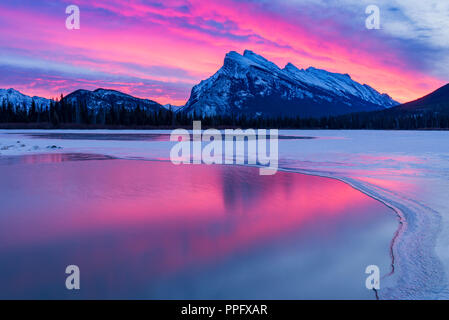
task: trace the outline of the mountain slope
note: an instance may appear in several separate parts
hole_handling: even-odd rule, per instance
[[[391,111],[395,111],[412,112],[414,113],[419,112],[439,112],[449,114],[449,84],[447,84],[440,88],[425,96],[418,99],[401,105],[391,109]]]
[[[326,122],[319,123],[319,126],[333,129],[386,129],[390,130],[399,129],[413,130],[428,129],[449,129],[449,83],[427,95],[416,100],[391,108],[379,111],[355,113],[328,118]]]
[[[83,89],[77,90],[64,97],[65,101],[72,104],[81,103],[85,103],[88,109],[91,110],[97,111],[101,109],[110,109],[111,107],[118,108],[123,106],[125,109],[130,110],[137,108],[139,106],[142,110],[153,111],[165,110],[162,105],[154,101],[147,99],[140,99],[118,91],[99,88],[93,91],[85,90]]]
[[[25,95],[18,91],[12,88],[8,89],[0,89],[0,106],[3,102],[7,103],[11,103],[15,107],[21,107],[25,106],[27,110],[31,107],[33,99],[37,108],[44,108],[49,106],[51,100],[45,98],[34,96],[32,97]]]
[[[219,115],[244,114],[251,116],[290,116],[315,117],[344,114],[352,112],[382,110],[399,104],[386,95],[379,93],[368,85],[362,85],[352,80],[349,75],[333,73],[313,68],[299,69],[290,63],[281,69],[273,63],[247,49],[242,56],[233,50],[226,55],[223,66],[211,77],[202,81],[192,89],[190,98],[182,110],[190,114],[198,114],[210,116]]]

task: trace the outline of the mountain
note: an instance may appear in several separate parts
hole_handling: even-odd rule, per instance
[[[128,110],[130,110],[139,107],[144,110],[149,110],[153,111],[166,110],[163,106],[156,102],[148,99],[141,99],[115,90],[101,89],[102,88],[91,91],[82,89],[77,90],[64,97],[64,101],[75,104],[77,102],[85,103],[88,109],[92,110],[109,109],[113,106],[119,107],[123,105]],[[28,110],[31,106],[33,99],[37,107],[46,107],[50,105],[50,99],[35,96],[31,97],[23,94],[15,89],[9,88],[11,89],[0,89],[0,106],[4,100],[5,104],[9,102],[14,106],[26,106]]]
[[[423,97],[413,101],[403,104],[391,109],[392,112],[397,111],[412,113],[418,113],[437,112],[445,114],[449,114],[449,84],[447,84],[442,87]]]
[[[140,99],[118,91],[99,88],[93,91],[85,90],[83,89],[77,90],[64,97],[65,101],[72,104],[81,103],[85,103],[88,109],[97,111],[103,109],[107,110],[112,107],[119,107],[124,106],[125,109],[132,110],[139,106],[142,110],[153,111],[165,110],[165,108],[160,104],[152,100],[146,99]]]
[[[381,110],[395,106],[399,104],[386,94],[381,94],[366,84],[360,84],[352,80],[348,74],[333,73],[315,68],[299,69],[289,62],[282,70],[273,63],[249,50],[245,50],[243,55],[233,51],[226,54],[223,65],[214,75],[194,86],[189,99],[182,111],[192,114],[207,116],[241,114],[252,116],[289,116],[316,117],[345,114],[353,112]]]
[[[33,99],[37,108],[44,108],[49,106],[51,100],[45,98],[34,96],[32,97],[25,95],[18,91],[12,88],[8,89],[0,89],[0,106],[3,102],[7,103],[11,103],[15,107],[19,106],[21,107],[25,106],[27,110],[31,107]]]
[[[226,54],[223,65],[215,74],[192,88],[190,97],[185,106],[177,107],[170,105],[162,105],[154,101],[146,99],[140,99],[118,91],[99,88],[93,91],[79,89],[64,97],[64,101],[74,104],[80,103],[86,106],[90,110],[99,111],[122,106],[128,110],[138,108],[151,111],[172,110],[176,112],[184,112],[191,115],[217,116],[245,115],[251,117],[301,116],[302,118],[311,117],[334,116],[357,112],[384,110],[399,105],[386,94],[381,94],[371,87],[365,84],[360,84],[352,79],[348,74],[333,73],[311,67],[307,69],[299,69],[289,62],[282,70],[275,64],[249,50],[245,50],[243,55],[233,51]],[[7,100],[15,105],[24,105],[30,108],[33,99],[38,106],[49,106],[50,100],[44,98],[27,96],[13,89],[0,89],[0,103]]]
[[[176,113],[176,112],[180,110],[183,106],[179,106],[171,104],[166,104],[162,106],[167,110],[170,110]]]
[[[433,129],[449,129],[449,84],[446,85],[425,96],[413,101],[390,108],[378,111],[353,113],[334,117],[330,117],[320,123],[302,124],[305,127],[318,127],[336,129],[381,129],[396,130],[403,129],[410,130]]]

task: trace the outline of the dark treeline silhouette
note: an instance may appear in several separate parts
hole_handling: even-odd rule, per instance
[[[40,107],[35,104],[34,99],[29,109],[25,106],[13,106],[10,102],[4,101],[0,105],[0,123],[41,124],[47,128],[49,123],[53,127],[57,128],[67,124],[79,125],[81,127],[92,125],[109,127],[114,126],[169,126],[175,121],[173,112],[169,110],[162,110],[156,111],[148,110],[139,106],[133,109],[127,108],[124,106],[114,106],[111,108],[102,108],[94,110],[87,107],[86,103],[79,101],[75,104],[67,103],[63,96],[57,101],[51,101],[49,106]],[[179,121],[185,121],[180,114]]]
[[[449,129],[449,114],[429,111],[415,112],[411,112],[399,110],[387,110],[383,111],[356,113],[349,114],[336,117],[329,117],[314,121],[310,120],[311,127],[313,127],[315,122],[317,128],[332,129],[373,129],[396,130],[412,130],[435,129]]]
[[[60,100],[52,101],[48,107],[38,107],[33,100],[30,109],[23,106],[13,106],[10,102],[4,101],[0,105],[0,124],[17,124],[17,127],[52,128],[63,128],[69,126],[75,128],[103,127],[108,128],[122,127],[137,128],[157,128],[191,127],[193,120],[201,120],[203,128],[211,127],[222,128],[226,127],[257,128],[323,129],[381,129],[404,130],[431,129],[449,129],[449,112],[427,110],[419,111],[408,111],[395,108],[383,111],[356,113],[346,115],[325,117],[318,119],[314,118],[286,117],[281,116],[272,118],[252,117],[241,115],[219,116],[210,117],[206,116],[190,115],[180,112],[173,112],[169,110],[162,110],[156,111],[139,107],[133,109],[122,106],[114,106],[108,109],[104,108],[95,110],[89,109],[85,103],[79,101],[75,105],[68,103],[61,96]]]

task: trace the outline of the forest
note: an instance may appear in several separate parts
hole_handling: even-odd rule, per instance
[[[192,120],[201,120],[203,127],[226,128],[265,128],[294,129],[373,129],[396,130],[445,129],[449,129],[449,113],[434,110],[430,109],[420,110],[406,110],[395,108],[381,111],[356,113],[318,118],[308,118],[285,116],[279,116],[270,118],[250,116],[243,114],[224,116],[204,116],[166,110],[161,108],[157,111],[147,108],[128,108],[122,105],[109,108],[89,109],[85,103],[79,101],[75,104],[68,103],[62,98],[56,101],[52,101],[48,107],[39,108],[33,101],[31,107],[15,106],[8,102],[4,101],[0,105],[0,127],[5,128],[131,128],[161,128],[192,127]]]

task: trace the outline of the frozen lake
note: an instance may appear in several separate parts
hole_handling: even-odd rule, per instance
[[[256,168],[229,166],[174,166],[168,161],[171,144],[168,140],[169,131],[149,131],[1,130],[0,135],[0,160],[2,169],[1,238],[2,261],[18,261],[18,257],[36,258],[36,265],[64,256],[65,248],[82,248],[105,261],[114,256],[110,271],[103,271],[110,279],[115,278],[116,289],[107,297],[241,298],[375,298],[364,286],[364,267],[369,264],[379,264],[383,275],[379,297],[385,299],[419,298],[423,299],[448,298],[449,247],[449,202],[446,194],[449,189],[449,132],[439,132],[282,130],[279,142],[279,169],[296,173],[277,172],[273,177],[259,177]],[[172,263],[180,268],[166,268],[155,278],[142,276],[141,263],[126,256],[133,275],[122,281],[115,268],[122,259],[111,251],[120,245],[122,254],[141,254],[157,247],[169,250],[184,243],[175,256],[180,258]],[[139,213],[139,204],[153,203],[169,195],[173,197],[166,210],[173,209],[173,220],[153,222],[158,213]],[[92,279],[100,279],[96,286],[98,291],[83,291],[87,298],[109,293],[97,272],[93,272]],[[145,183],[125,183],[128,174],[132,176],[135,167],[140,169],[134,180],[163,173],[164,179],[145,179]],[[110,217],[99,209],[98,203],[120,201],[109,209],[116,213]],[[64,290],[47,288],[49,297],[73,297]],[[157,234],[158,229],[174,241],[148,240],[149,234]],[[211,203],[206,212],[213,212],[212,216],[198,214],[201,209],[192,204]],[[163,197],[153,198],[151,193],[141,191],[151,187],[163,193]],[[125,243],[133,243],[132,234],[143,241],[132,250]],[[396,230],[400,231],[392,246],[393,262],[388,253]],[[185,222],[180,215],[196,217],[194,222]],[[27,274],[25,270],[9,267],[11,272]],[[202,195],[202,200],[190,201],[193,194]],[[191,191],[183,188],[183,180],[190,182]],[[237,236],[233,227],[246,226]],[[32,225],[47,231],[33,233]],[[348,260],[354,250],[360,259]],[[297,174],[302,173],[335,178],[331,179]],[[55,197],[44,190],[51,191],[68,198]],[[92,263],[86,262],[87,269],[98,270]],[[309,213],[311,203],[317,206],[315,213]],[[166,176],[180,176],[178,181],[169,180]],[[346,201],[336,204],[339,193]],[[62,280],[53,278],[43,283],[54,283]],[[60,266],[47,273],[51,278]],[[388,275],[392,261],[394,265],[394,273]],[[172,221],[183,221],[182,226],[175,226]],[[195,251],[189,243],[195,236]],[[83,207],[83,215],[72,211]],[[105,253],[93,253],[95,246]],[[127,216],[118,212],[138,212]],[[78,232],[86,235],[74,240]],[[148,271],[154,274],[157,263]],[[191,178],[198,175],[203,177],[200,181]],[[394,208],[395,212],[373,198]],[[33,289],[28,289],[27,294],[33,297]],[[27,284],[26,277],[21,279],[20,284]],[[25,182],[19,186],[18,176]],[[59,261],[61,265],[75,262]],[[339,211],[329,217],[331,210]],[[306,201],[299,194],[307,194]],[[40,220],[36,216],[52,218]]]
[[[336,180],[299,174],[281,172],[273,176],[260,176],[256,168],[229,166],[176,166],[167,162],[81,158],[71,155],[16,156],[0,163],[0,187],[2,198],[0,205],[0,281],[2,285],[1,298],[199,298],[203,299],[226,298],[268,298],[272,299],[349,298],[374,299],[374,292],[365,288],[365,267],[374,264],[389,272],[391,261],[389,251],[392,238],[397,228],[397,218],[394,212],[379,202]],[[65,267],[72,264],[79,265],[82,275],[80,292],[67,291],[64,286]]]

